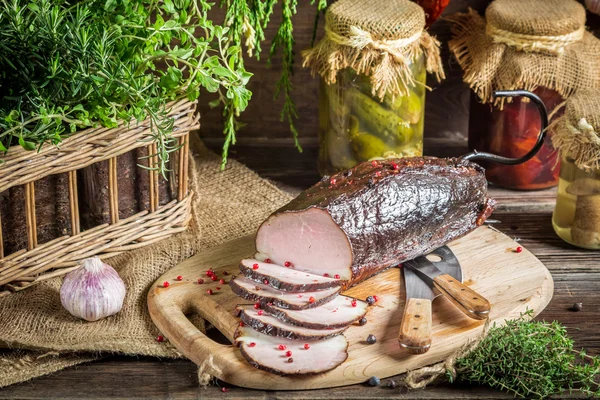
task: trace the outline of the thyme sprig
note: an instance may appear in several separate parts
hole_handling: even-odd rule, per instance
[[[493,326],[486,337],[467,355],[457,359],[455,364],[457,380],[489,386],[513,393],[515,396],[545,398],[551,395],[566,392],[578,392],[586,396],[600,396],[600,357],[587,355],[584,351],[575,350],[573,340],[568,337],[566,328],[558,322],[530,321],[533,316],[532,311],[528,311],[518,319],[506,322],[506,326]],[[452,382],[452,375],[448,373],[447,378]]]
[[[235,142],[236,118],[247,106],[252,93],[245,87],[252,75],[244,69],[239,46],[229,40],[227,27],[214,24],[207,16],[212,4],[204,0],[87,0],[76,2],[45,0],[0,0],[0,150],[4,151],[17,143],[27,150],[39,149],[45,144],[56,144],[80,128],[96,126],[115,127],[119,121],[143,120],[149,117],[151,122],[152,139],[156,141],[158,149],[158,165],[151,166],[164,172],[168,168],[169,154],[178,147],[172,137],[173,121],[168,118],[167,102],[186,98],[196,100],[202,90],[218,94],[218,101],[224,105],[225,125],[224,164],[229,144]]]

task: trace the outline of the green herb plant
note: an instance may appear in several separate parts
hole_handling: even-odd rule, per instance
[[[507,322],[505,326],[495,326],[490,329],[486,337],[467,355],[457,359],[455,365],[457,380],[472,383],[486,385],[510,392],[519,397],[530,397],[545,398],[554,394],[560,394],[566,391],[577,392],[589,397],[600,397],[600,357],[587,355],[584,351],[575,351],[573,341],[569,338],[565,327],[557,322],[529,321],[533,316],[532,311],[528,311],[518,319]],[[447,378],[452,381],[452,374],[448,373]]]
[[[169,154],[178,147],[171,136],[174,121],[168,117],[168,102],[186,98],[196,100],[203,91],[215,93],[223,106],[225,143],[223,149],[223,166],[230,144],[235,142],[236,118],[247,106],[252,94],[246,87],[251,75],[244,68],[240,47],[229,35],[231,29],[213,23],[206,15],[213,5],[205,0],[87,0],[70,2],[57,0],[0,0],[0,151],[7,151],[10,146],[19,145],[28,150],[38,149],[47,144],[56,145],[79,129],[93,126],[116,127],[119,121],[141,121],[150,117],[152,136],[158,147],[158,165],[150,166],[163,172],[167,169]]]
[[[249,56],[254,56],[259,60],[262,51],[261,44],[265,39],[265,30],[270,23],[277,0],[222,0],[221,5],[227,10],[224,24],[230,28],[230,40],[234,43],[243,43]],[[281,22],[274,37],[273,37],[269,51],[268,64],[281,51],[282,72],[276,86],[275,99],[283,92],[284,102],[280,117],[282,121],[286,120],[289,124],[297,148],[302,151],[298,138],[298,133],[294,123],[298,116],[297,110],[291,95],[293,88],[291,80],[294,72],[294,54],[293,17],[297,12],[298,0],[281,0]],[[317,4],[317,10],[313,35],[313,43],[316,32],[319,16],[328,6],[328,0],[311,0],[311,4]]]

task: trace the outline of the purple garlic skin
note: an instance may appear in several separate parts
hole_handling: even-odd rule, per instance
[[[121,310],[126,292],[125,285],[115,269],[104,263],[97,257],[92,257],[84,260],[79,268],[67,274],[64,279],[60,292],[61,303],[66,310],[74,316],[89,321],[95,321],[116,314]]]

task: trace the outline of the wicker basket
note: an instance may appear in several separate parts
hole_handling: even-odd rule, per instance
[[[45,146],[37,153],[18,148],[11,149],[0,166],[0,193],[17,186],[23,185],[25,190],[25,209],[27,240],[27,247],[4,257],[4,239],[0,229],[0,296],[21,290],[46,279],[62,275],[76,268],[81,259],[96,255],[106,258],[154,243],[174,234],[185,230],[190,220],[192,194],[188,189],[188,166],[189,132],[199,128],[199,116],[196,112],[196,102],[181,101],[167,105],[171,110],[169,116],[175,120],[173,135],[181,145],[174,157],[178,165],[170,165],[178,174],[175,198],[166,204],[159,204],[159,175],[157,171],[147,171],[148,179],[149,209],[124,219],[119,219],[119,193],[117,182],[117,157],[138,148],[147,148],[147,154],[156,155],[156,145],[148,140],[150,135],[150,121],[113,128],[97,128],[81,131],[64,140],[59,147]],[[48,176],[62,173],[68,176],[68,210],[70,214],[70,235],[63,236],[38,245],[37,240],[35,182]],[[110,222],[85,230],[81,230],[77,171],[102,161],[108,161],[108,198]]]

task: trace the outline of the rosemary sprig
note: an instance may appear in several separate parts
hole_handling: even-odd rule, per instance
[[[296,107],[291,97],[292,87],[291,77],[293,76],[294,56],[294,45],[292,17],[297,13],[297,0],[282,0],[282,22],[272,42],[269,55],[269,64],[280,48],[282,51],[282,73],[276,85],[275,99],[277,98],[282,90],[284,94],[284,104],[280,116],[281,121],[287,119],[294,139],[296,148],[302,153],[302,149],[298,140],[298,133],[294,121],[298,116]]]
[[[573,341],[568,337],[566,328],[558,322],[528,321],[534,315],[529,311],[516,320],[508,321],[505,326],[491,328],[486,337],[469,353],[455,362],[457,380],[486,385],[513,393],[515,396],[544,398],[551,395],[566,392],[578,392],[586,396],[600,396],[600,357],[587,355],[584,351],[575,351]],[[448,374],[448,379],[452,382],[452,375]]]
[[[295,144],[299,151],[302,151],[298,138],[298,132],[295,125],[298,115],[296,107],[292,97],[293,86],[291,81],[294,71],[294,54],[293,17],[297,12],[298,0],[281,0],[281,10],[282,20],[273,39],[270,47],[268,60],[269,65],[278,52],[282,52],[282,68],[280,77],[276,85],[276,92],[274,97],[278,98],[280,94],[284,94],[284,103],[280,115],[282,121],[287,120],[294,138]],[[237,43],[244,43],[249,56],[254,56],[259,60],[261,52],[261,42],[265,40],[265,29],[269,24],[277,0],[222,0],[221,5],[226,8],[225,25],[231,29],[230,40]],[[327,0],[310,0],[310,4],[317,4],[317,13],[315,23],[315,33],[318,20],[318,15],[324,11],[328,4]]]
[[[170,153],[178,147],[172,137],[173,121],[168,119],[167,102],[184,98],[196,100],[203,90],[218,94],[219,101],[224,104],[226,142],[224,148],[224,158],[229,144],[235,142],[236,118],[246,107],[252,94],[245,87],[252,75],[244,69],[239,47],[229,40],[227,28],[213,24],[207,15],[212,4],[204,0],[87,0],[72,3],[51,0],[0,0],[0,150],[5,151],[11,146],[18,144],[31,151],[48,143],[55,145],[78,129],[93,126],[115,127],[120,120],[126,121],[150,119],[153,139],[158,147],[158,165],[151,166],[164,172],[167,168]]]

